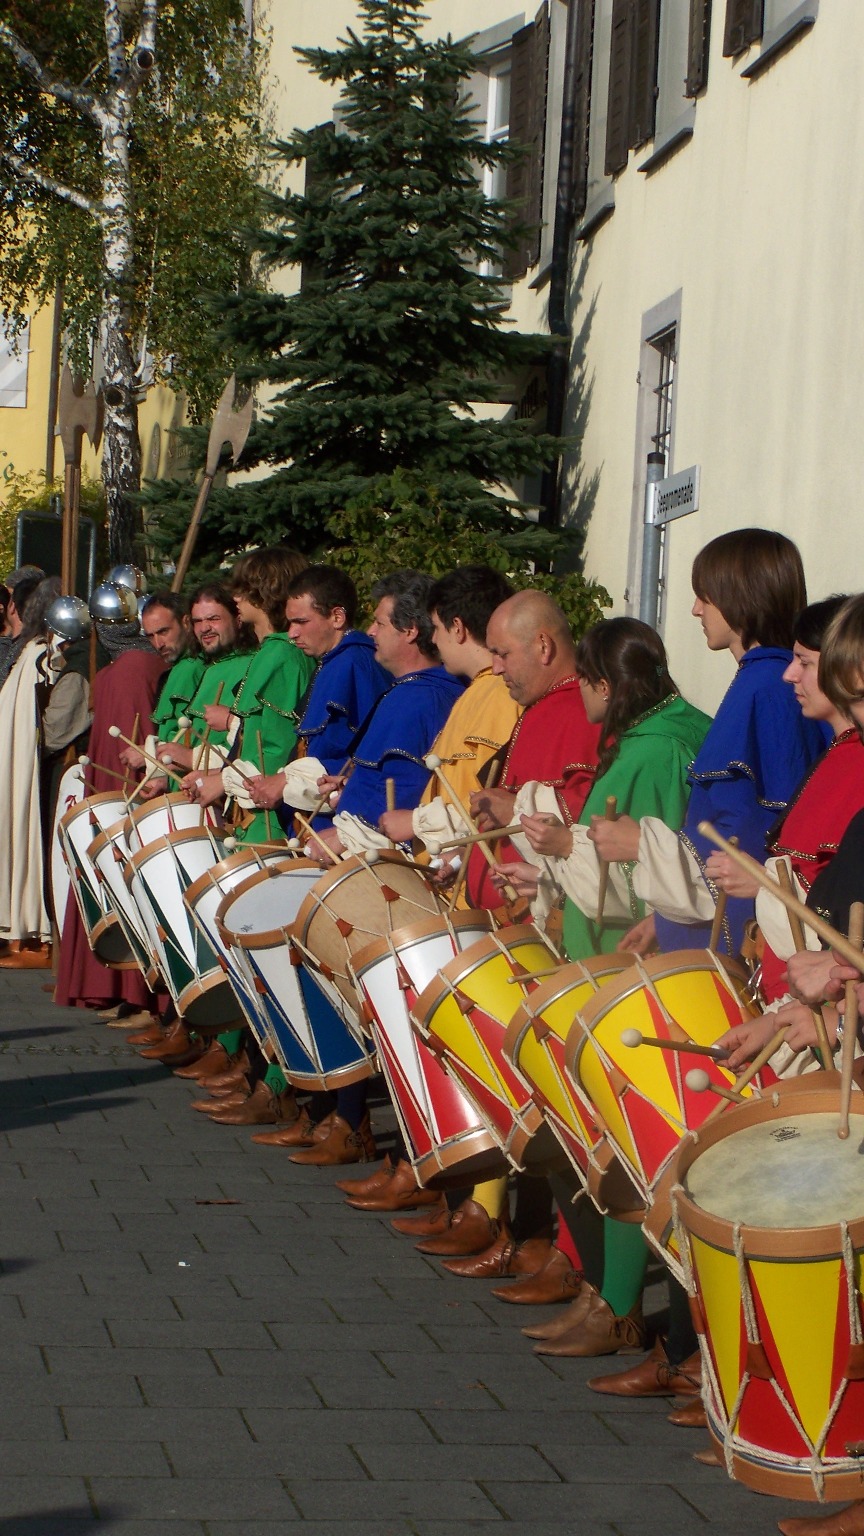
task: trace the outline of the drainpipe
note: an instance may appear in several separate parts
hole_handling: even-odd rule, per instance
[[[548,310],[549,327],[552,336],[558,338],[547,360],[547,431],[557,437],[562,433],[567,386],[570,328],[567,307],[572,209],[573,171],[574,86],[577,60],[577,11],[582,0],[569,0],[568,6],[562,98],[562,117],[550,275]],[[539,522],[542,526],[553,528],[559,524],[561,464],[560,455],[542,475]]]
[[[661,555],[661,528],[655,523],[656,497],[655,485],[665,476],[665,454],[658,452],[650,452],[647,457],[644,514],[639,618],[656,630],[658,614]]]
[[[48,402],[47,408],[45,469],[46,481],[51,482],[54,477],[55,447],[56,440],[55,435],[58,407],[64,285],[61,279],[55,284],[54,303],[52,321],[52,334]]]

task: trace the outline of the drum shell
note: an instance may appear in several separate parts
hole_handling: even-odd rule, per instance
[[[448,920],[428,919],[392,933],[389,939],[378,939],[352,956],[352,970],[365,1000],[372,1036],[419,1182],[430,1188],[465,1187],[505,1172],[507,1165],[493,1137],[464,1093],[412,1027],[410,1011],[418,993],[441,965],[488,930],[492,923],[487,913],[463,912]]]
[[[534,927],[515,924],[486,937],[440,968],[437,977],[417,999],[411,1018],[420,1035],[474,1103],[509,1163],[516,1169],[540,1173],[563,1167],[565,1157],[536,1104],[502,1052],[505,1032],[514,1011],[534,985],[520,979],[522,975],[554,966],[558,958]]]
[[[362,1032],[351,1031],[345,1006],[338,1010],[319,984],[313,970],[307,967],[293,939],[293,920],[308,895],[308,878],[316,888],[321,871],[308,860],[296,859],[265,868],[239,884],[220,906],[216,918],[223,944],[230,949],[256,1008],[260,1024],[272,1041],[286,1076],[294,1086],[325,1089],[348,1085],[372,1075],[375,1065]],[[256,924],[265,920],[273,926],[261,929]],[[293,877],[291,888],[283,883]]]
[[[860,1341],[864,1309],[861,1293],[864,1217],[813,1227],[763,1227],[729,1220],[697,1204],[682,1185],[691,1167],[707,1151],[746,1128],[776,1125],[786,1136],[791,1119],[817,1113],[839,1116],[839,1074],[820,1072],[774,1086],[767,1098],[725,1110],[714,1122],[685,1137],[667,1172],[703,1361],[703,1393],[711,1438],[732,1476],[754,1490],[788,1498],[842,1500],[861,1496],[860,1460],[847,1447],[860,1441],[864,1410],[864,1345],[850,1334],[850,1317],[855,1317]],[[859,1145],[864,1135],[864,1095],[853,1093],[850,1110],[852,1140]],[[745,1313],[752,1302],[757,1338],[748,1340]],[[795,1216],[795,1187],[783,1189]],[[778,1386],[793,1410],[790,1414],[777,1396]],[[827,1420],[835,1404],[838,1412],[829,1429]],[[811,1447],[825,1443],[815,1459]]]
[[[708,1056],[697,1057],[647,1046],[625,1047],[620,1038],[624,1028],[635,1027],[647,1038],[661,1036],[711,1046],[726,1030],[752,1016],[740,997],[747,978],[740,965],[705,950],[671,952],[641,960],[617,978],[609,981],[583,1008],[571,1028],[565,1047],[565,1068],[579,1097],[590,1104],[644,1201],[650,1206],[655,1186],[686,1130],[698,1127],[713,1110],[717,1099],[709,1092],[697,1093],[686,1087],[685,1076],[697,1060],[713,1082],[728,1088],[735,1081],[734,1074]],[[751,1096],[763,1081],[775,1079],[770,1069],[742,1092]],[[669,1026],[663,1019],[664,1005],[673,1022]]]
[[[59,822],[58,834],[70,875],[71,884],[90,948],[104,964],[117,969],[129,969],[136,967],[136,960],[114,909],[110,903],[92,859],[90,850],[96,837],[124,813],[126,805],[124,795],[108,791],[84,799],[67,811]]]
[[[202,812],[202,808],[192,802],[182,792],[172,792],[141,804],[128,814],[126,829],[127,846],[132,855],[157,839],[178,831],[191,830],[207,825],[212,827],[216,824],[213,814],[209,809]]]
[[[232,952],[222,941],[222,931],[217,920],[220,908],[241,884],[263,868],[290,862],[284,849],[268,848],[259,850],[255,845],[249,845],[227,856],[206,870],[184,893],[183,898],[194,923],[213,950],[219,963],[250,1026],[257,1035],[258,1015],[251,997],[247,978],[233,962]]]
[[[303,954],[328,982],[334,985],[360,1020],[363,1005],[352,979],[350,957],[372,941],[427,916],[441,916],[441,903],[420,870],[396,851],[383,852],[372,866],[359,857],[348,858],[326,872],[300,908],[292,935]]]
[[[632,956],[612,953],[562,965],[556,975],[540,981],[518,1007],[505,1033],[503,1051],[560,1143],[570,1163],[585,1184],[601,1212],[626,1220],[641,1220],[645,1205],[613,1150],[590,1102],[579,1094],[565,1066],[566,1042],[575,1017],[609,980],[632,966]]]
[[[94,839],[88,851],[99,879],[106,890],[125,932],[130,949],[147,984],[151,989],[156,986],[160,974],[153,955],[147,930],[123,876],[123,868],[128,859],[125,835],[125,817],[116,821]]]

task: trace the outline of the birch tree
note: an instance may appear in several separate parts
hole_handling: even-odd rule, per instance
[[[248,272],[242,230],[255,216],[260,168],[259,54],[250,37],[240,0],[8,0],[0,21],[0,309],[13,329],[27,312],[61,290],[64,295],[64,326],[72,357],[85,373],[96,342],[105,408],[103,460],[111,560],[128,559],[134,548],[141,467],[137,409],[146,370],[186,391],[199,414],[210,406],[230,362],[201,303],[208,290],[228,290]]]

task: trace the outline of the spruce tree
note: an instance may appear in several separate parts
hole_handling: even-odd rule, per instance
[[[216,497],[210,533],[218,520],[223,547],[237,547],[245,539],[284,538],[310,549],[323,540],[328,516],[398,471],[409,471],[434,488],[440,501],[478,520],[513,521],[500,488],[547,462],[557,445],[520,421],[489,419],[481,404],[495,398],[496,382],[540,358],[549,339],[519,334],[505,318],[508,293],[499,272],[502,253],[517,238],[510,209],[484,196],[478,173],[513,158],[510,146],[486,143],[465,87],[478,62],[468,46],[423,36],[420,0],[361,0],[362,26],[333,49],[297,49],[307,66],[338,95],[337,126],[296,132],[276,147],[286,164],[306,163],[306,192],[269,196],[269,220],[254,242],[270,277],[286,264],[302,267],[302,290],[292,295],[243,291],[222,302],[232,352],[242,354],[247,379],[276,386],[276,400],[253,429],[243,463],[274,466],[269,476]]]

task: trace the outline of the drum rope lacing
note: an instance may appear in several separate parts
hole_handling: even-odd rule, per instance
[[[745,1393],[752,1375],[745,1367],[735,1400],[727,1419],[723,1411],[723,1398],[706,1335],[701,1331],[699,1339],[703,1368],[709,1380],[711,1397],[723,1431],[723,1447],[727,1473],[734,1480],[734,1452],[752,1455],[763,1463],[781,1469],[804,1468],[808,1471],[819,1501],[825,1498],[825,1469],[822,1456],[832,1425],[841,1405],[847,1383],[846,1376],[841,1377],[823,1425],[815,1442],[811,1441],[794,1407],[788,1400],[780,1384],[772,1372],[770,1383],[780,1403],[812,1454],[808,1459],[792,1457],[746,1440],[735,1432]],[[747,1343],[762,1347],[740,1222],[733,1226],[733,1240]],[[864,1339],[858,1305],[855,1254],[846,1222],[840,1221],[841,1253],[845,1277],[850,1345],[860,1345]],[[685,1191],[679,1183],[671,1192],[672,1218],[685,1286],[689,1297],[699,1300],[691,1258],[688,1235],[679,1215],[678,1196]],[[831,1473],[860,1470],[860,1459],[831,1457]]]

